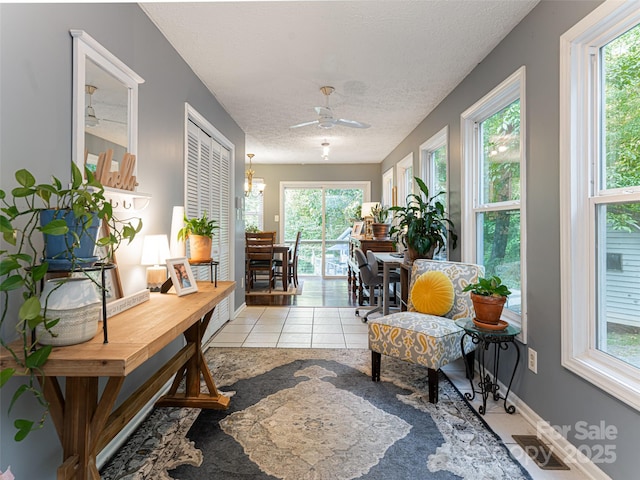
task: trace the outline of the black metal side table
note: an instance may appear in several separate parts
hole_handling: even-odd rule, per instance
[[[189,262],[191,266],[210,266],[210,283],[215,283],[214,285],[217,289],[218,283],[218,268],[219,262],[214,260],[203,262]],[[215,268],[215,274],[213,273]]]
[[[455,321],[456,325],[464,329],[465,333],[461,339],[461,348],[472,390],[472,393],[465,393],[465,398],[472,401],[478,392],[482,397],[483,402],[479,410],[479,414],[485,414],[487,398],[492,395],[494,402],[504,398],[504,407],[506,412],[510,414],[515,412],[515,405],[507,406],[507,400],[520,359],[520,350],[514,338],[521,332],[520,328],[510,325],[503,330],[491,330],[480,328],[475,324],[471,318],[463,318]],[[503,397],[499,392],[500,387],[497,381],[497,376],[500,358],[500,351],[508,349],[511,344],[516,349],[517,357],[506,393]],[[473,376],[468,374],[473,371],[473,365],[469,365],[464,350],[465,337],[471,336],[472,342],[477,346],[480,380],[477,385],[479,391],[474,384]],[[493,379],[492,381],[489,372],[485,365],[485,355],[491,345],[494,345],[493,360]]]

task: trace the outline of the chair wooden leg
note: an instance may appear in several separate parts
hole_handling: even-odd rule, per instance
[[[380,380],[381,357],[381,354],[378,352],[372,351],[372,381],[377,382],[381,381]]]
[[[438,402],[438,371],[434,369],[428,368],[428,382],[429,398],[429,402],[435,404]]]

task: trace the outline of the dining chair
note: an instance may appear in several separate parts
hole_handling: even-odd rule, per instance
[[[275,275],[274,240],[274,235],[270,232],[245,233],[245,235],[246,281],[246,291],[250,292],[252,286],[259,272],[268,273],[269,289],[270,294],[275,283]]]
[[[287,280],[286,284],[293,284],[297,288],[298,284],[297,267],[299,248],[301,237],[301,232],[299,231],[296,236],[296,239],[294,243],[293,249],[288,256],[288,258],[276,258],[276,277],[283,277],[283,287],[285,284],[283,275],[287,274]],[[286,261],[286,268],[283,267]]]

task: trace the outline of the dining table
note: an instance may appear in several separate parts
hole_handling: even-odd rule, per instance
[[[291,249],[291,245],[285,244],[274,244],[273,248],[274,256],[278,255],[281,257],[282,265],[282,279],[283,291],[287,293],[289,285],[288,267],[288,263],[290,259]]]

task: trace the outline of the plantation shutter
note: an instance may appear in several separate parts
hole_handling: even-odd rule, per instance
[[[230,194],[230,151],[222,145],[189,118],[187,128],[187,158],[185,164],[185,213],[190,218],[202,216],[206,210],[207,217],[216,220],[218,228],[213,239],[212,257],[219,262],[218,280],[228,280],[230,276],[230,208],[229,204]],[[230,305],[228,297],[217,306],[204,338],[208,338],[220,328],[230,317]],[[192,267],[197,280],[209,280],[209,267]]]

